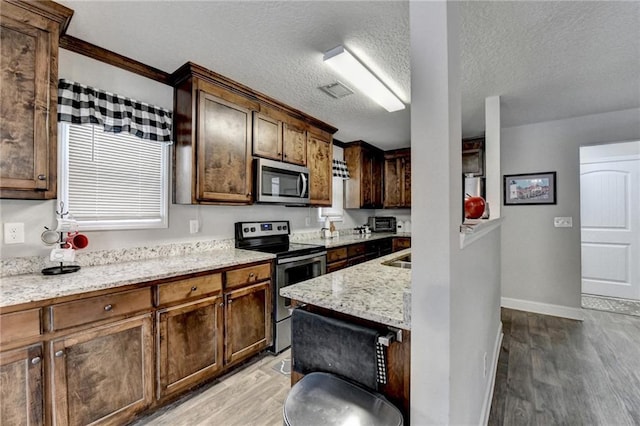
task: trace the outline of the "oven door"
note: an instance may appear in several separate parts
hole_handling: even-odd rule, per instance
[[[326,273],[326,251],[322,253],[282,259],[279,259],[276,272],[275,307],[275,320],[280,321],[290,316],[291,300],[287,298],[280,296],[279,292],[281,288],[291,285],[322,275]]]

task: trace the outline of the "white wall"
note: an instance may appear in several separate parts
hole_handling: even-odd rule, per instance
[[[497,229],[462,250],[459,245],[459,228],[462,212],[460,90],[457,4],[453,2],[410,2],[410,12],[412,75],[412,208],[412,250],[413,254],[412,287],[411,420],[413,424],[479,424],[483,422],[483,409],[491,382],[490,374],[484,377],[483,355],[487,353],[490,364],[500,327],[500,233]]]
[[[557,205],[519,206],[502,206],[503,225],[502,232],[502,297],[574,308],[580,308],[581,275],[579,171],[580,167],[580,146],[640,139],[640,108],[502,129],[501,164],[503,174],[557,171]],[[553,228],[553,218],[557,216],[572,216],[573,228]]]
[[[169,211],[169,228],[163,229],[115,231],[100,231],[86,232],[90,240],[88,251],[156,245],[171,242],[233,238],[233,224],[238,221],[284,219],[290,220],[292,231],[319,230],[322,224],[317,222],[317,209],[309,207],[287,207],[275,205],[231,206],[196,206],[171,204]],[[171,87],[69,51],[61,50],[59,76],[139,100],[172,109],[173,91]],[[50,249],[41,242],[40,235],[46,226],[52,227],[55,222],[56,201],[12,200],[2,199],[0,203],[0,221],[5,222],[21,222],[25,224],[25,244],[11,245],[0,245],[0,254],[2,258],[27,256],[47,256]],[[338,228],[349,228],[362,225],[373,211],[346,211],[344,222],[336,224]],[[201,233],[189,234],[189,219],[200,219]],[[310,219],[310,225],[306,225],[306,218]]]
[[[586,146],[580,147],[580,159],[581,163],[587,163],[594,160],[601,161],[605,158],[609,159],[613,157],[634,156],[640,156],[640,141],[630,141],[628,142],[614,143]]]

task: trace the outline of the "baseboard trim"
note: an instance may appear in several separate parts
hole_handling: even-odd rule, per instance
[[[502,297],[501,300],[501,306],[506,308],[541,314],[565,318],[582,321],[584,320],[584,315],[581,308],[574,308],[566,306],[542,303],[517,299]]]
[[[484,402],[481,417],[481,425],[487,425],[488,423],[494,390],[496,379],[498,362],[500,354],[502,340],[504,335],[502,331],[502,323],[500,322],[496,338],[491,366],[491,371],[487,373],[491,379],[487,384],[487,388],[485,392]]]

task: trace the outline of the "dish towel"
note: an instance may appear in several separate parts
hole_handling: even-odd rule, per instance
[[[292,346],[293,370],[303,374],[319,371],[335,374],[352,380],[370,389],[377,390],[379,369],[377,343],[379,334],[377,330],[309,312],[299,308],[293,311],[292,318]]]

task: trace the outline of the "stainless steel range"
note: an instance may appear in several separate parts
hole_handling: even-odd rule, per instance
[[[283,287],[301,282],[326,273],[326,250],[324,246],[308,244],[293,243],[289,242],[290,226],[289,221],[267,221],[263,222],[241,222],[235,223],[235,248],[253,250],[276,254],[276,267],[273,290],[274,336],[273,352],[278,353],[291,346],[291,300],[280,296],[278,291]]]

